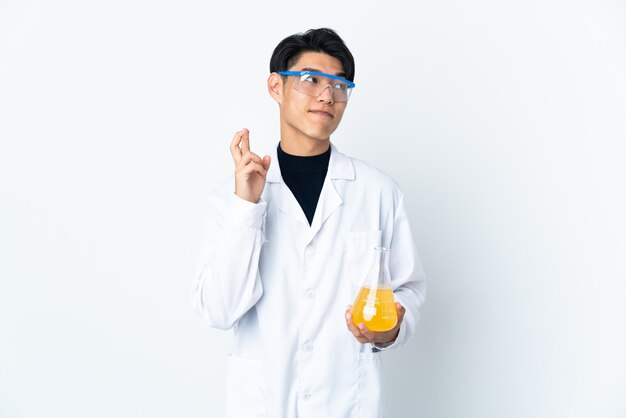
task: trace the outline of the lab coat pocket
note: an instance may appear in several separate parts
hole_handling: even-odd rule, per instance
[[[243,359],[234,355],[230,355],[228,359],[228,368],[226,386],[226,417],[231,418],[237,418],[268,417],[267,406],[267,386],[265,368],[262,363],[253,360]]]
[[[360,352],[358,362],[358,387],[357,391],[358,401],[358,418],[378,418],[382,417],[382,410],[381,361],[380,354],[368,352]]]
[[[366,231],[350,232],[346,234],[346,258],[347,270],[352,287],[353,292],[355,297],[363,282],[374,260],[373,253],[373,249],[381,244],[382,230],[375,230],[373,231]]]

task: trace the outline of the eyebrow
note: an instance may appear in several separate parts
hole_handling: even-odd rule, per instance
[[[319,72],[324,73],[323,71],[310,67],[307,67],[303,68],[299,71],[304,71]],[[345,72],[339,72],[334,75],[344,78],[346,77],[346,76]]]

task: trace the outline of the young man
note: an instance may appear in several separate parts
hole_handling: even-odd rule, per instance
[[[418,317],[418,308],[424,301],[426,285],[425,277],[415,251],[401,192],[393,180],[373,167],[340,153],[330,140],[345,111],[353,84],[355,68],[352,55],[342,40],[333,30],[322,28],[287,37],[276,48],[271,59],[268,91],[280,108],[280,142],[271,155],[259,156],[251,151],[248,129],[236,132],[230,147],[236,172],[211,193],[205,242],[192,288],[192,303],[197,312],[214,328],[234,329],[235,341],[228,363],[226,410],[229,417],[381,417],[381,352],[402,345],[414,331]],[[362,324],[353,324],[350,309],[367,272],[368,262],[376,245],[390,248],[390,270],[398,318],[396,327],[387,332],[372,332]]]

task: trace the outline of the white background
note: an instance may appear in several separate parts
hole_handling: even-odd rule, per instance
[[[429,290],[415,338],[401,350],[385,357],[389,417],[460,418],[626,418],[626,221],[626,4],[622,1],[521,1],[315,2],[87,1],[0,1],[0,418],[219,417],[223,412],[225,363],[232,334],[208,328],[190,308],[189,291],[197,257],[208,188],[233,169],[227,146],[236,130],[250,128],[252,149],[264,154],[278,142],[278,108],[265,91],[269,58],[276,43],[293,33],[324,25],[336,29],[355,55],[357,87],[333,143],[343,152],[361,158],[391,174],[403,187],[420,255],[429,279]]]

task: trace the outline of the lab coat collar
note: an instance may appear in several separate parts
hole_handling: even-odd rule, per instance
[[[334,180],[344,180],[353,181],[355,177],[354,167],[351,160],[345,155],[339,152],[335,146],[331,143],[331,152],[327,174],[318,202],[314,217],[307,236],[305,240],[307,244],[313,239],[324,223],[343,203],[341,196],[335,188]],[[277,156],[277,148],[274,148],[270,155],[272,159],[270,167],[266,179],[267,183],[277,183],[280,187],[278,202],[278,206],[280,210],[298,221],[308,227],[309,225],[305,215],[296,199],[284,182],[282,178]]]
[[[354,180],[355,174],[353,165],[350,159],[345,155],[339,152],[337,148],[331,143],[331,152],[327,175],[331,180],[339,179],[346,180]],[[266,179],[267,183],[283,183],[283,181],[277,156],[277,146],[273,148],[271,153],[269,154],[271,158],[271,164]]]

